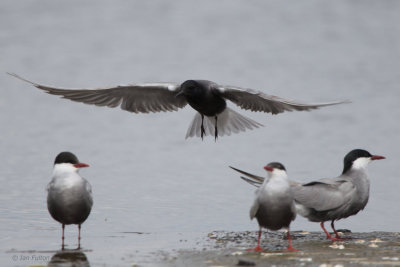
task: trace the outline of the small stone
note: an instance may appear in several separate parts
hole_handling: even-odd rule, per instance
[[[237,266],[254,266],[256,265],[255,262],[250,261],[241,259],[240,258],[237,264]]]
[[[304,262],[312,262],[312,258],[300,258],[299,261]]]
[[[399,261],[399,258],[397,257],[382,257],[382,260]]]
[[[333,244],[328,247],[335,249],[345,249],[344,245],[341,244],[339,245],[335,243]]]
[[[264,253],[266,252],[260,254],[260,255],[265,257],[276,256],[285,255],[282,253]]]

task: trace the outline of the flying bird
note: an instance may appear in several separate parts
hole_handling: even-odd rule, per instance
[[[285,167],[280,162],[272,162],[264,167],[268,174],[267,179],[264,179],[260,187],[256,190],[254,202],[250,210],[250,219],[256,218],[259,225],[259,231],[257,244],[256,248],[248,250],[262,251],[263,250],[260,246],[260,241],[263,227],[272,230],[279,230],[283,228],[287,229],[288,246],[287,250],[294,251],[298,251],[292,247],[289,226],[296,216],[293,194],[290,186]]]
[[[221,136],[261,127],[263,125],[236,112],[227,106],[227,99],[243,109],[259,112],[277,114],[287,111],[307,111],[322,107],[345,103],[349,103],[349,101],[332,102],[315,104],[309,104],[288,100],[251,89],[246,89],[238,87],[219,85],[213,82],[205,80],[188,80],[180,84],[176,83],[149,83],[125,85],[96,89],[66,89],[43,85],[30,81],[12,73],[8,74],[26,82],[50,94],[57,95],[70,100],[98,106],[117,107],[130,112],[139,113],[174,111],[184,107],[188,104],[197,112],[186,134],[186,138],[197,136],[203,137],[211,134],[216,138]]]
[[[47,187],[48,194],[47,201],[48,210],[51,216],[57,221],[62,224],[62,249],[64,249],[64,233],[65,225],[76,224],[78,225],[78,249],[80,248],[81,232],[81,224],[89,217],[93,203],[91,186],[88,181],[79,175],[78,172],[80,168],[89,167],[88,164],[79,162],[78,158],[72,152],[62,152],[57,155],[54,163],[52,180],[50,182]]]
[[[334,224],[335,221],[354,215],[366,207],[369,197],[370,182],[367,173],[367,166],[371,161],[385,159],[385,157],[377,155],[371,155],[368,151],[361,149],[354,149],[347,154],[344,158],[344,167],[341,175],[334,178],[326,178],[303,184],[293,181],[289,181],[293,190],[297,213],[313,222],[320,222],[321,227],[325,233],[327,238],[333,241],[338,241],[343,240],[335,229]],[[248,177],[240,177],[247,182],[258,187],[261,185],[264,179],[263,177],[252,174],[234,168],[232,168]],[[327,221],[331,221],[331,226],[335,236],[334,238],[325,228],[323,224]]]

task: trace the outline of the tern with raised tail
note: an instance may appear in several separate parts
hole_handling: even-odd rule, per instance
[[[87,180],[79,175],[78,172],[80,168],[89,167],[88,164],[79,162],[78,158],[72,152],[60,152],[55,159],[52,179],[47,187],[48,194],[47,201],[48,210],[51,216],[57,221],[62,224],[62,249],[64,249],[64,233],[65,225],[75,224],[78,225],[78,249],[80,249],[81,231],[81,224],[89,217],[93,203],[91,186]]]
[[[211,134],[216,140],[218,136],[222,136],[258,128],[263,125],[238,113],[227,106],[227,99],[245,110],[275,114],[287,111],[307,111],[323,107],[350,102],[345,101],[310,104],[285,99],[275,96],[266,94],[260,91],[232,86],[220,85],[207,80],[187,80],[182,83],[149,83],[125,85],[95,89],[66,89],[39,84],[28,80],[12,73],[7,73],[53,95],[57,95],[73,101],[99,106],[118,107],[129,112],[140,113],[175,111],[189,104],[197,112],[186,134],[186,138],[197,136],[202,138]]]
[[[254,202],[250,210],[250,219],[256,218],[259,225],[258,239],[256,248],[248,250],[262,251],[263,250],[260,246],[261,235],[262,233],[262,228],[266,228],[270,230],[279,230],[283,228],[287,230],[288,246],[287,250],[294,251],[298,249],[294,249],[291,244],[291,239],[289,227],[291,222],[295,219],[296,215],[293,194],[290,186],[285,167],[280,163],[276,162],[272,162],[264,167],[268,174],[266,180],[265,178],[260,187],[256,190]]]
[[[334,178],[325,178],[302,184],[294,181],[290,182],[294,195],[297,213],[313,222],[319,222],[321,227],[325,233],[327,238],[333,241],[339,241],[344,240],[335,229],[334,222],[341,219],[354,215],[365,208],[369,200],[370,181],[367,172],[367,165],[372,161],[385,159],[385,157],[378,155],[371,155],[368,151],[361,149],[354,149],[347,154],[344,158],[344,167],[341,175]],[[245,175],[242,179],[249,183],[258,187],[263,183],[264,178],[238,169],[233,168],[237,171]],[[335,236],[331,235],[324,226],[325,221],[331,221],[331,226]]]

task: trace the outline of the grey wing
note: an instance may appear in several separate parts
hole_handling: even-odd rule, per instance
[[[227,99],[231,101],[243,109],[247,109],[253,111],[267,112],[269,113],[276,114],[281,113],[285,111],[291,111],[295,110],[300,111],[308,111],[313,109],[317,109],[321,107],[329,106],[334,105],[345,103],[350,103],[350,101],[329,102],[325,103],[311,104],[301,103],[301,102],[284,99],[277,96],[268,95],[259,91],[230,86],[218,86],[217,88],[222,96]]]
[[[87,192],[88,193],[86,199],[87,203],[92,207],[93,204],[92,189],[91,185],[86,179],[82,178],[84,179],[84,183],[85,189]]]
[[[345,204],[350,201],[356,189],[353,183],[345,180],[335,180],[329,183],[327,182],[327,178],[325,182],[318,181],[296,186],[291,186],[294,193],[295,202],[299,203],[308,208],[312,208],[318,211],[324,211],[334,209],[339,207]]]
[[[250,219],[252,220],[256,215],[258,211],[259,207],[259,202],[256,200],[258,199],[256,199],[253,204],[250,210]]]
[[[100,106],[115,107],[120,106],[122,110],[138,113],[142,113],[168,111],[174,111],[185,106],[187,103],[186,99],[182,96],[176,96],[180,89],[180,85],[171,83],[151,83],[128,85],[97,89],[65,89],[42,85],[32,82],[12,73],[7,73],[19,79],[29,83],[38,88],[45,91],[50,94],[62,96],[62,97],[73,101]]]
[[[49,191],[53,185],[54,183],[53,179],[47,184],[46,189],[46,191],[49,192]]]

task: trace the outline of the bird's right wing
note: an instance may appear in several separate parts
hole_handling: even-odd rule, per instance
[[[180,85],[171,83],[152,83],[136,84],[96,89],[65,89],[47,86],[32,82],[12,73],[7,73],[12,76],[29,83],[38,88],[45,91],[50,94],[62,96],[62,97],[73,101],[100,106],[115,107],[120,106],[122,110],[137,113],[142,113],[168,111],[174,111],[179,108],[183,108],[187,103],[186,99],[182,96],[177,96],[180,90]]]

